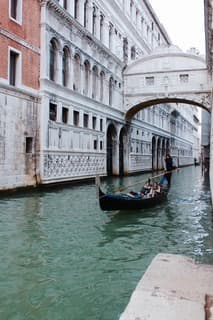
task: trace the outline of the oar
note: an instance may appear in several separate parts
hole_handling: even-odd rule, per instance
[[[145,179],[141,180],[133,184],[126,186],[124,186],[120,188],[113,190],[112,193],[119,192],[134,186],[142,183],[143,182],[147,181],[147,179],[143,180]],[[178,170],[178,168],[177,168],[175,169],[174,169],[170,171],[165,171],[162,173],[158,175],[150,177],[150,179],[154,179],[164,175],[168,173],[170,173],[174,172]]]

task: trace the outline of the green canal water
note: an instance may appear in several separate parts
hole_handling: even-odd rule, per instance
[[[188,167],[174,174],[172,178],[172,185],[167,202],[152,209],[135,212],[104,212],[100,210],[96,195],[96,189],[93,183],[51,190],[41,191],[1,198],[0,204],[0,320],[117,320],[124,309],[135,287],[156,254],[161,253],[170,253],[183,254],[194,258],[203,263],[213,264],[213,227],[209,185],[202,177],[200,167]],[[105,191],[124,185],[132,184],[149,175],[104,180],[102,186]]]

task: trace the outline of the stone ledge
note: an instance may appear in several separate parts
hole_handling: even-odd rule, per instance
[[[131,297],[130,301],[119,320],[189,320],[212,320],[212,305],[207,298],[213,296],[213,265],[207,265],[197,264],[194,260],[184,256],[168,254],[160,254],[155,257],[137,286]]]

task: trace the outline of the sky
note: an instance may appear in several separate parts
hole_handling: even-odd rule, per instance
[[[164,26],[173,44],[176,45],[185,52],[192,47],[197,48],[201,54],[205,55],[205,44],[204,21],[204,17],[203,0],[149,0],[152,6],[160,21]]]

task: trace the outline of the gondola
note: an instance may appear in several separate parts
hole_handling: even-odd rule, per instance
[[[127,193],[104,193],[99,186],[99,204],[101,209],[104,210],[108,211],[115,210],[137,210],[152,207],[161,203],[167,199],[167,197],[169,189],[168,187],[164,187],[160,193],[152,197],[145,197],[137,193],[134,195]]]

